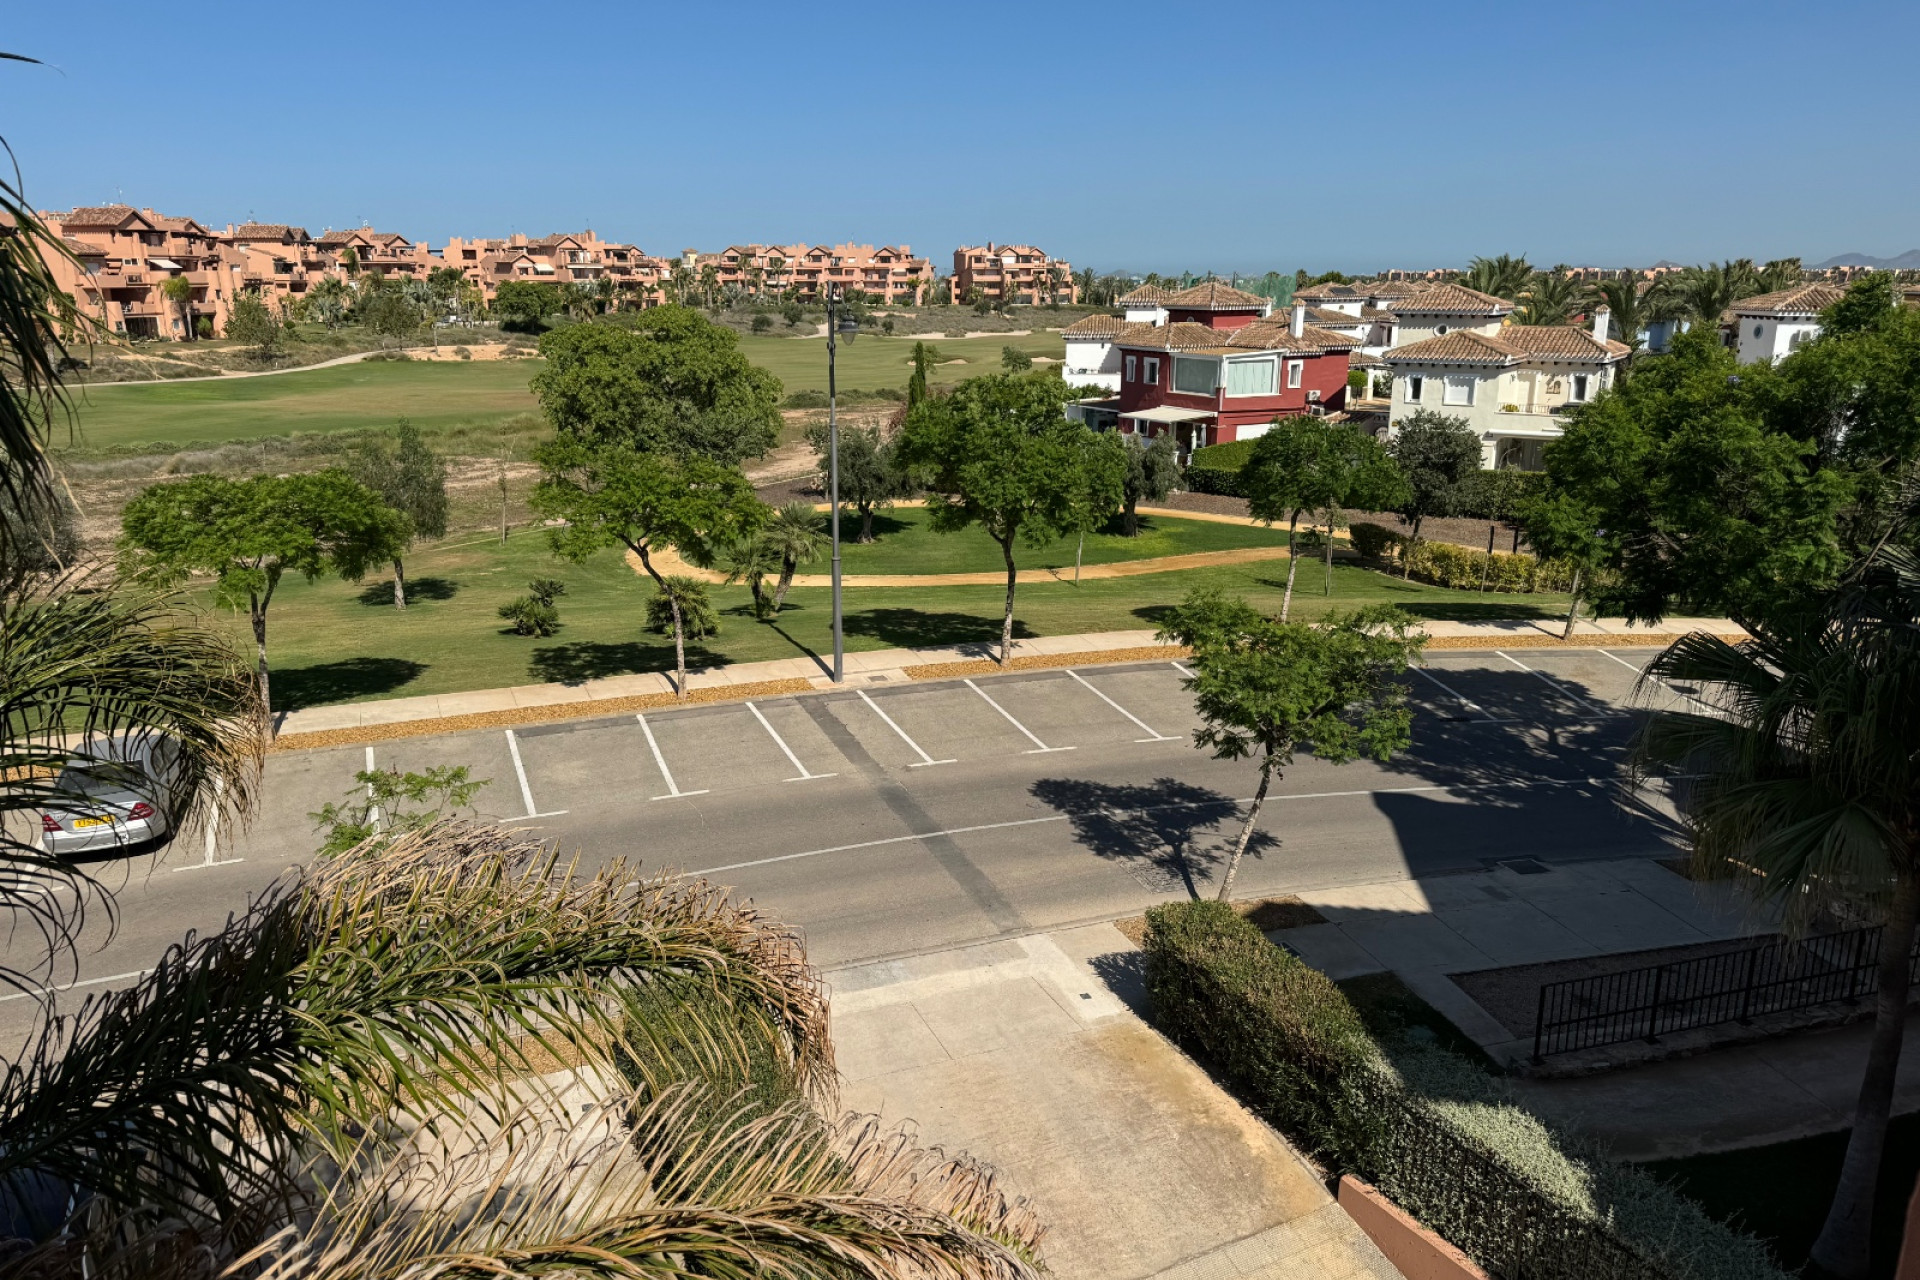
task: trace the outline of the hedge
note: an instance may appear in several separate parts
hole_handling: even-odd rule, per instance
[[[1194,492],[1220,494],[1230,496],[1245,496],[1239,484],[1240,474],[1251,455],[1255,440],[1242,440],[1195,449],[1189,459],[1186,475],[1187,487]]]
[[[1363,559],[1404,561],[1404,557],[1411,555],[1411,577],[1452,589],[1514,593],[1563,592],[1572,589],[1573,566],[1569,561],[1543,560],[1528,554],[1490,553],[1449,543],[1421,540],[1408,549],[1406,536],[1378,524],[1357,521],[1348,528],[1352,545]]]
[[[1147,912],[1147,982],[1155,1024],[1198,1057],[1254,1109],[1332,1170],[1362,1177],[1497,1277],[1537,1276],[1568,1280],[1787,1280],[1758,1240],[1730,1229],[1653,1177],[1556,1133],[1508,1099],[1498,1083],[1457,1053],[1411,1042],[1377,1043],[1334,982],[1269,941],[1227,904],[1209,901],[1167,904]]]

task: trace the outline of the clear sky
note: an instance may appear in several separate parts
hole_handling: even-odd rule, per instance
[[[0,26],[0,50],[42,57],[57,70],[0,63],[0,130],[18,153],[30,201],[47,208],[120,200],[217,225],[249,218],[323,228],[367,224],[421,239],[590,228],[657,254],[751,240],[909,242],[945,270],[958,243],[1025,241],[1099,269],[1242,271],[1448,265],[1503,251],[1576,264],[1897,253],[1920,246],[1920,2],[1458,0],[1447,3],[1023,3],[759,4],[395,0],[285,5],[207,0],[175,10],[116,0],[81,6],[17,0]]]

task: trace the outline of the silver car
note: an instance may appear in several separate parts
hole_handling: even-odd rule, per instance
[[[166,837],[173,829],[173,790],[178,778],[180,752],[178,744],[164,737],[152,734],[89,739],[67,763],[53,785],[66,795],[41,812],[43,849],[53,855],[75,854],[143,844]]]

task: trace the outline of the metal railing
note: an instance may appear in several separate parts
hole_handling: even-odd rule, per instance
[[[1793,939],[1782,938],[1723,953],[1543,985],[1538,992],[1533,1058],[1536,1064],[1549,1055],[1644,1039],[1651,1042],[1666,1034],[1720,1024],[1749,1022],[1755,1017],[1836,1002],[1854,1002],[1877,993],[1881,929],[1874,927]],[[1920,949],[1918,943],[1908,965],[1911,978]]]

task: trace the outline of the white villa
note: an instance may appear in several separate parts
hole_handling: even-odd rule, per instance
[[[1612,383],[1617,367],[1631,348],[1606,337],[1610,315],[1606,308],[1596,308],[1591,327],[1502,325],[1491,304],[1509,304],[1456,286],[1441,286],[1433,294],[1462,293],[1482,302],[1456,298],[1450,305],[1484,307],[1484,312],[1429,313],[1421,318],[1436,332],[1388,351],[1384,359],[1393,376],[1389,431],[1422,408],[1464,418],[1482,440],[1482,467],[1540,470],[1544,443],[1561,435],[1560,411],[1567,405],[1586,402]],[[1468,325],[1447,322],[1455,317],[1479,323]]]
[[[1844,297],[1845,289],[1826,283],[1810,283],[1741,300],[1730,308],[1736,333],[1738,358],[1741,363],[1777,362],[1820,334],[1819,313]]]
[[[1168,319],[1167,301],[1174,292],[1152,285],[1142,285],[1116,301],[1124,310],[1124,319],[1100,314],[1091,315],[1062,330],[1066,348],[1062,376],[1070,386],[1093,385],[1115,393],[1120,391],[1122,382],[1121,357],[1114,344],[1116,336],[1129,325],[1164,326]]]

